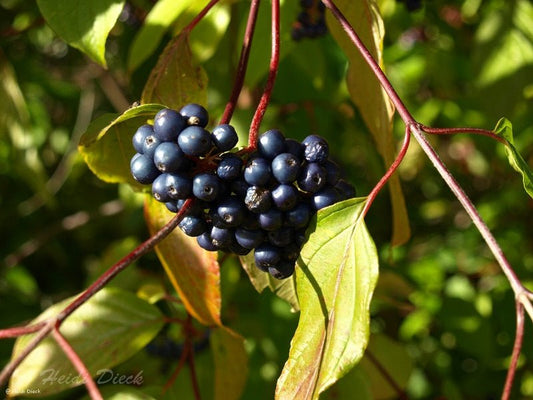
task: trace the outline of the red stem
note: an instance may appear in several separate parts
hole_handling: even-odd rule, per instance
[[[251,123],[249,133],[249,142],[246,151],[251,152],[257,148],[258,131],[265,112],[270,100],[276,77],[279,65],[279,57],[280,41],[279,28],[280,24],[279,7],[279,0],[272,0],[271,4],[272,6],[271,28],[272,32],[271,39],[271,55],[269,73],[262,97],[256,110]]]
[[[76,352],[59,330],[60,329],[56,327],[52,332],[54,338],[59,345],[67,356],[80,375],[83,379],[86,387],[91,399],[96,400],[104,400],[97,386],[90,373],[86,367],[84,363]]]
[[[120,272],[143,255],[150,251],[171,232],[176,228],[193,203],[193,199],[187,199],[178,213],[163,227],[156,233],[111,267],[79,296],[61,312],[54,318],[48,321],[20,354],[6,365],[0,374],[0,387],[6,384],[9,377],[18,366],[55,327],[59,327],[66,318],[80,306],[96,293]]]
[[[365,217],[373,202],[380,191],[385,185],[394,172],[395,172],[404,158],[409,146],[411,134],[410,133],[410,128],[406,127],[405,135],[403,144],[398,155],[385,174],[375,186],[370,193],[367,198],[367,200],[362,212],[363,219]]]
[[[379,360],[367,349],[365,352],[365,356],[371,361],[378,370],[383,377],[394,390],[400,400],[404,400],[407,399],[406,393],[402,389]]]
[[[18,327],[9,328],[0,330],[0,339],[19,337],[20,336],[36,332],[43,328],[46,324],[46,322],[41,322],[34,325]]]
[[[478,128],[467,128],[469,127],[461,128],[435,128],[422,125],[419,127],[425,132],[431,134],[444,135],[448,135],[462,133],[467,133],[479,135],[487,136],[500,142],[506,145],[508,144],[505,138],[501,137],[497,135],[492,131],[487,130]]]
[[[196,25],[200,22],[207,13],[219,0],[211,0],[197,15],[197,16],[182,30],[188,34],[193,30]]]
[[[187,360],[188,352],[190,351],[189,346],[184,345],[183,352],[182,352],[177,366],[172,375],[169,379],[165,384],[163,388],[163,393],[164,393],[170,389],[181,371]]]
[[[516,319],[516,332],[512,355],[501,399],[504,400],[508,400],[510,397],[515,374],[520,353],[522,345],[524,333],[524,307],[520,302],[516,302],[516,310],[517,314]]]
[[[233,87],[230,97],[220,121],[219,124],[226,124],[230,122],[243,85],[248,63],[252,40],[254,35],[255,28],[259,6],[260,0],[252,0],[250,8],[240,56],[239,62]]]
[[[193,345],[192,341],[189,341],[190,350],[189,350],[187,359],[188,361],[190,371],[191,381],[195,397],[195,400],[201,400],[201,397],[200,390],[196,373],[195,366],[194,354]]]

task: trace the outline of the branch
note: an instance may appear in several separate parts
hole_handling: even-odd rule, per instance
[[[189,24],[182,30],[188,34],[193,30],[195,26],[199,23],[208,12],[219,0],[211,0]]]
[[[247,68],[251,45],[254,34],[260,0],[252,0],[250,8],[245,32],[238,66],[231,95],[220,121],[219,124],[227,124],[231,119],[237,102],[242,89]]]
[[[16,358],[11,360],[4,368],[0,374],[0,387],[6,384],[7,381],[14,371],[20,364],[55,327],[59,327],[66,318],[95,294],[111,280],[128,266],[142,256],[150,251],[162,240],[177,227],[193,203],[194,199],[187,199],[178,213],[164,226],[156,233],[111,267],[103,274],[79,296],[54,318],[48,320],[44,326],[38,331],[36,335],[26,347]]]
[[[460,128],[436,128],[430,127],[423,125],[419,125],[420,129],[425,132],[430,134],[443,135],[451,135],[461,133],[466,133],[485,136],[489,137],[498,141],[506,145],[508,144],[507,140],[504,138],[495,134],[493,131],[477,128],[462,127]]]
[[[271,28],[272,33],[271,38],[271,55],[269,73],[262,97],[256,110],[251,123],[249,133],[249,142],[246,151],[251,152],[257,148],[257,141],[258,131],[265,112],[270,100],[276,77],[279,65],[279,52],[280,46],[279,29],[280,25],[279,4],[279,0],[272,0],[271,3],[272,7]]]
[[[502,396],[502,400],[508,400],[510,396],[511,392],[518,361],[522,345],[524,332],[524,309],[521,303],[516,303],[516,310],[517,313],[516,318],[516,330],[515,341],[513,346],[513,350],[511,360],[508,371]]]
[[[58,344],[62,349],[78,372],[83,379],[85,385],[90,396],[94,400],[104,400],[96,384],[87,368],[79,356],[67,340],[61,333],[57,326],[52,332],[54,338]]]

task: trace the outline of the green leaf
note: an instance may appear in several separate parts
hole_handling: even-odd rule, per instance
[[[356,399],[359,400],[378,400],[372,396],[372,392],[366,375],[358,365],[353,368],[333,386],[320,396],[320,400]],[[394,398],[392,395],[390,398]]]
[[[208,326],[221,325],[220,316],[221,301],[220,288],[220,273],[216,252],[209,252],[202,249],[197,243],[196,239],[184,234],[178,227],[156,246],[156,252],[171,282],[178,293],[188,312],[201,323]],[[145,217],[149,230],[153,234],[163,227],[175,214],[168,211],[164,204],[158,202],[151,196],[147,196],[145,207]]]
[[[143,90],[141,101],[143,103],[158,103],[163,104],[167,107],[177,109],[188,103],[207,104],[207,75],[203,69],[195,64],[193,60],[193,56],[189,44],[189,38],[187,34],[182,33],[170,41],[163,51],[156,65],[151,72],[149,77]]]
[[[114,288],[104,288],[76,310],[65,320],[60,329],[63,334],[83,361],[92,376],[95,376],[127,359],[136,353],[152,340],[162,327],[164,323],[163,317],[158,308],[140,299],[130,292]],[[23,394],[27,395],[38,390],[40,396],[59,392],[83,383],[77,372],[54,339],[49,336],[36,347],[15,371],[11,378],[9,385],[12,395]],[[49,308],[37,318],[35,322],[54,317],[73,301],[74,297],[56,304]],[[17,339],[13,352],[14,359],[26,346],[35,335],[28,335]]]
[[[60,37],[70,45],[80,50],[102,66],[106,67],[105,52],[105,44],[109,33],[115,24],[123,8],[125,1],[121,0],[37,0],[38,7],[46,21],[56,33]]]
[[[296,284],[301,313],[298,325],[290,347],[289,358],[277,383],[276,399],[315,399],[324,391],[350,370],[362,357],[368,341],[370,320],[369,311],[371,297],[376,284],[378,273],[378,257],[375,246],[361,217],[361,212],[365,203],[365,198],[357,198],[338,203],[319,211],[317,215],[316,229],[311,233],[301,252],[296,273]]]
[[[394,107],[375,76],[338,22],[328,12],[327,17],[328,26],[332,35],[338,43],[348,59],[349,63],[346,80],[351,99],[358,108],[364,121],[374,138],[379,152],[383,158],[386,168],[390,166],[395,158],[396,148],[392,133],[392,124],[394,112]],[[378,63],[382,66],[382,51],[384,32],[384,25],[377,6],[373,0],[341,0],[334,2],[356,31],[363,42]],[[394,174],[389,180],[390,195],[393,212],[393,230],[392,243],[397,245],[405,243],[410,238],[410,229],[406,206],[398,175]]]
[[[138,188],[146,188],[134,180],[130,171],[130,160],[135,151],[132,145],[132,137],[139,126],[152,119],[163,106],[155,104],[147,104],[136,107],[132,107],[120,115],[116,114],[105,114],[93,121],[82,137],[79,144],[79,151],[92,172],[104,181],[112,183],[127,183]]]
[[[213,354],[215,369],[215,400],[236,400],[240,399],[246,383],[248,371],[248,359],[244,344],[244,338],[226,327],[219,327],[211,330],[210,343]]]
[[[282,299],[288,302],[291,306],[293,311],[298,311],[299,307],[295,283],[295,276],[282,280],[275,279],[268,273],[262,271],[255,266],[254,255],[252,253],[240,257],[241,263],[255,289],[260,293],[267,287],[275,294]]]
[[[497,135],[505,138],[507,142],[507,146],[505,150],[510,164],[513,168],[522,175],[523,185],[526,192],[533,198],[533,173],[530,167],[517,150],[514,145],[514,140],[511,122],[505,118],[501,118],[498,122],[494,130]]]
[[[132,71],[139,67],[156,49],[164,34],[171,26],[176,19],[188,8],[191,6],[192,2],[169,0],[159,0],[153,7],[147,15],[141,28],[136,35],[130,48],[128,56],[128,70]]]

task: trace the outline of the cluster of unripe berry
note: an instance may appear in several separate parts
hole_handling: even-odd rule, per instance
[[[133,136],[133,145],[137,153],[132,157],[130,165],[133,177],[142,184],[151,184],[153,197],[164,204],[171,212],[178,212],[188,198],[196,199],[179,225],[187,235],[196,237],[199,245],[210,252],[220,250],[244,255],[253,250],[257,267],[279,279],[291,276],[305,238],[305,231],[315,211],[355,195],[355,188],[339,177],[339,167],[329,158],[329,146],[321,136],[310,135],[301,142],[285,138],[279,130],[269,130],[258,137],[257,151],[251,154],[230,153],[239,139],[233,127],[226,124],[218,125],[210,132],[205,129],[208,122],[208,113],[201,105],[188,104],[179,111],[164,109],[156,114],[153,125],[141,125]]]

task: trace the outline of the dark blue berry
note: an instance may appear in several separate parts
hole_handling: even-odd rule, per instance
[[[259,136],[258,141],[257,147],[261,155],[266,158],[271,160],[279,154],[285,152],[286,148],[284,135],[277,129],[273,129],[266,132]]]
[[[251,185],[255,185],[260,186],[266,185],[272,177],[271,173],[271,169],[270,162],[264,158],[258,157],[248,160],[248,162],[244,171],[244,178],[247,183]]]
[[[292,228],[283,227],[277,230],[268,232],[268,239],[270,243],[278,247],[284,247],[289,245],[293,240],[293,236],[294,232]]]
[[[221,185],[221,181],[216,175],[209,173],[201,173],[203,174],[196,175],[193,180],[193,192],[194,196],[201,200],[208,201],[212,201],[216,198],[219,193]]]
[[[142,154],[143,154],[151,158],[153,158],[153,157],[155,150],[162,141],[153,134],[146,137],[142,146]]]
[[[281,183],[291,183],[295,181],[300,171],[300,160],[294,155],[290,153],[281,153],[274,158],[271,163],[272,175]]]
[[[140,126],[135,133],[132,138],[132,143],[134,148],[137,152],[142,154],[143,152],[143,146],[144,142],[148,136],[153,134],[153,129],[151,125],[149,125],[145,124],[145,125]]]
[[[277,265],[269,266],[268,271],[270,275],[279,280],[288,278],[294,273],[295,267],[295,263],[285,260],[281,260]]]
[[[152,186],[152,194],[154,198],[158,201],[166,203],[172,200],[168,191],[167,182],[167,174],[161,174],[153,181]]]
[[[179,200],[175,201],[171,201],[165,202],[165,205],[170,212],[177,213],[181,207],[181,206],[178,205]]]
[[[290,139],[286,139],[285,144],[287,153],[290,153],[297,157],[301,161],[304,157],[304,145],[296,140],[292,139],[288,138]]]
[[[328,159],[324,164],[324,167],[326,171],[327,175],[327,183],[331,185],[335,185],[338,182],[339,178],[339,169],[340,171],[338,164],[333,161]]]
[[[341,179],[335,184],[335,188],[339,191],[340,194],[342,199],[346,199],[356,197],[356,190],[354,186],[345,180]]]
[[[192,182],[188,177],[183,174],[177,173],[169,173],[165,174],[162,174],[167,176],[166,179],[167,190],[169,195],[172,199],[185,199],[191,196],[192,188]]]
[[[269,267],[277,265],[281,259],[281,250],[278,248],[270,244],[263,244],[255,249],[254,258],[256,266],[263,271],[267,271]]]
[[[232,192],[238,196],[238,197],[243,198],[247,195],[247,191],[250,186],[250,185],[243,180],[242,179],[238,179],[236,180],[231,182],[230,187],[231,192]]]
[[[301,249],[300,245],[296,244],[294,242],[282,248],[282,259],[284,259],[292,262],[296,262],[300,254]],[[294,234],[293,236],[293,241],[294,239]]]
[[[212,144],[210,133],[206,130],[199,126],[191,126],[184,129],[180,134],[178,138],[178,143],[183,152],[187,155],[192,156],[203,156],[207,154],[213,147],[213,142]]]
[[[241,200],[239,200],[237,196],[231,196],[224,199],[218,204],[217,211],[218,216],[226,223],[228,227],[235,227],[241,225],[244,220],[246,211],[244,206]]]
[[[277,208],[283,211],[292,209],[298,201],[299,196],[297,190],[293,185],[281,184],[271,191],[273,201]]]
[[[250,186],[247,190],[244,202],[247,208],[251,211],[255,213],[263,213],[267,211],[271,208],[272,201],[271,200],[271,193],[268,189],[257,186]]]
[[[174,110],[166,108],[164,108],[157,113],[154,119],[154,125],[153,130],[156,137],[157,137],[162,141],[175,141],[180,133],[186,126],[186,121],[181,114]]]
[[[150,184],[158,177],[160,173],[154,164],[152,158],[147,156],[143,154],[136,153],[132,158],[130,164],[130,168],[132,175],[136,181],[142,184]]]
[[[276,209],[271,209],[266,212],[259,214],[258,220],[261,228],[267,231],[272,231],[278,229],[282,226],[283,221],[283,217],[282,212]]]
[[[182,220],[179,225],[179,226],[186,235],[193,237],[199,236],[207,231],[207,225],[204,219],[200,217],[194,216],[186,215]]]
[[[314,193],[318,191],[326,184],[327,180],[327,173],[326,169],[319,164],[314,162],[309,163],[303,167],[297,181],[299,188],[304,191]]]
[[[197,237],[197,242],[201,248],[202,248],[208,251],[217,251],[218,247],[217,246],[213,244],[210,233],[209,232],[205,232]]]
[[[186,159],[185,155],[180,148],[177,143],[173,142],[163,142],[158,145],[154,152],[153,159],[154,163],[159,170],[163,172],[175,172],[179,170],[184,164]]]
[[[312,212],[310,206],[306,203],[299,203],[291,210],[286,212],[285,217],[288,225],[295,228],[303,228],[307,226],[309,222]]]
[[[212,243],[220,249],[230,245],[234,238],[234,230],[227,228],[221,228],[213,226],[210,233],[211,237]]]
[[[180,109],[180,113],[186,120],[188,125],[196,125],[202,127],[208,126],[207,125],[209,117],[207,110],[202,106],[198,104],[192,103],[186,105]]]
[[[238,136],[233,126],[226,124],[222,124],[215,127],[212,131],[212,141],[219,151],[223,152],[231,150],[238,142]]]
[[[329,153],[329,146],[325,139],[317,135],[309,135],[301,142],[305,147],[304,152],[304,156],[307,161],[312,162],[324,163],[328,159]]]
[[[249,230],[253,230],[260,229],[260,226],[257,215],[249,212],[246,215],[244,220],[241,226],[241,228]]]
[[[314,194],[313,199],[313,203],[316,210],[319,210],[326,207],[331,205],[341,200],[341,197],[338,191],[334,187],[330,186],[327,186],[320,191]]]
[[[259,246],[263,242],[265,238],[265,232],[259,229],[252,230],[239,228],[235,232],[235,237],[238,244],[245,248],[249,249],[253,249]]]
[[[243,164],[242,158],[230,153],[228,153],[221,156],[221,160],[218,165],[217,170],[217,174],[221,179],[231,181],[229,180],[234,180],[240,177]]]
[[[251,250],[252,249],[248,249],[242,246],[238,243],[236,241],[232,241],[227,248],[228,251],[235,254],[240,255],[247,255]]]

